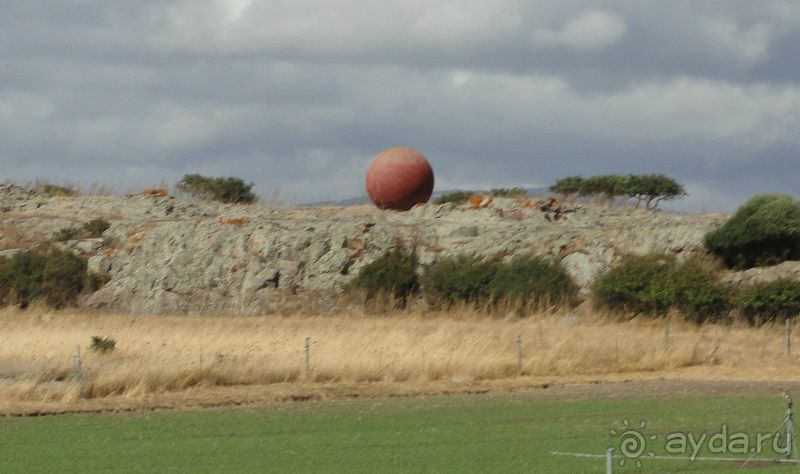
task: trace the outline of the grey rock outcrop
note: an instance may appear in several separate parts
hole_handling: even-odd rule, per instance
[[[77,252],[88,256],[91,271],[107,277],[109,282],[85,302],[90,307],[137,313],[203,313],[256,314],[291,305],[313,304],[338,291],[365,265],[397,244],[416,248],[421,265],[429,265],[445,257],[465,254],[507,259],[519,254],[543,254],[559,261],[584,289],[605,269],[626,253],[667,252],[682,256],[703,252],[703,235],[726,219],[723,214],[683,215],[628,209],[582,208],[557,221],[548,221],[536,206],[514,199],[496,198],[490,207],[475,209],[468,205],[419,206],[406,213],[384,212],[368,206],[349,207],[281,208],[258,205],[229,205],[165,197],[131,196],[123,198],[98,197],[54,198],[21,195],[12,188],[13,198],[6,198],[0,188],[0,203],[14,202],[15,210],[0,214],[1,223],[48,236],[67,226],[101,217],[112,223],[101,239],[89,239],[68,244]]]

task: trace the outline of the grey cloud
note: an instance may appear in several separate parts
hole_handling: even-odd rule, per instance
[[[279,188],[287,199],[299,201],[344,198],[363,193],[363,170],[377,151],[392,145],[414,145],[428,155],[437,170],[437,186],[543,185],[566,173],[666,172],[688,182],[695,191],[684,206],[700,209],[707,202],[737,204],[752,193],[767,190],[797,191],[800,113],[797,49],[800,44],[800,6],[792,2],[655,2],[625,1],[587,3],[508,0],[429,2],[306,1],[189,0],[179,1],[46,3],[11,1],[0,23],[0,158],[6,177],[24,181],[38,177],[76,182],[104,181],[121,189],[178,180],[187,171],[242,176],[255,182],[263,194]]]

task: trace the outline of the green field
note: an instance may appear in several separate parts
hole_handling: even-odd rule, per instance
[[[609,432],[622,429],[625,418],[633,428],[646,421],[645,434],[658,436],[646,448],[663,456],[665,435],[677,431],[719,433],[721,424],[726,422],[730,431],[770,432],[780,423],[784,407],[781,398],[708,397],[655,399],[559,400],[537,396],[493,396],[481,395],[364,401],[294,403],[254,409],[191,411],[112,415],[75,415],[0,419],[0,459],[2,472],[37,471],[176,471],[199,472],[224,471],[317,472],[465,472],[604,472],[604,460],[551,456],[550,451],[601,454],[617,441]],[[741,465],[732,463],[653,460],[641,459],[646,472],[736,472]],[[757,471],[787,472],[799,469],[788,465],[758,464]],[[614,472],[637,472],[633,459]],[[770,451],[761,458],[777,457]]]

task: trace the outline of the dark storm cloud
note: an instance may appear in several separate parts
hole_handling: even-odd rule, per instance
[[[793,2],[708,1],[694,2],[469,1],[292,1],[206,0],[122,2],[85,0],[69,2],[5,1],[0,22],[0,157],[5,177],[22,181],[39,178],[82,183],[101,182],[123,189],[175,181],[188,172],[239,175],[256,182],[262,194],[279,189],[285,198],[298,201],[343,198],[361,194],[364,168],[379,149],[400,144],[419,147],[436,166],[438,188],[544,184],[566,174],[666,172],[688,183],[692,195],[683,207],[729,210],[752,193],[766,191],[797,192],[800,107],[797,49],[800,44],[800,6]]]

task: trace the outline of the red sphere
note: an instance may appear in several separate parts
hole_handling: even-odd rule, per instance
[[[434,183],[433,171],[427,159],[415,149],[407,147],[394,147],[382,151],[375,157],[366,174],[366,189],[370,198],[376,206],[382,209],[389,209],[403,211],[411,209],[414,205],[427,202],[432,194]]]

